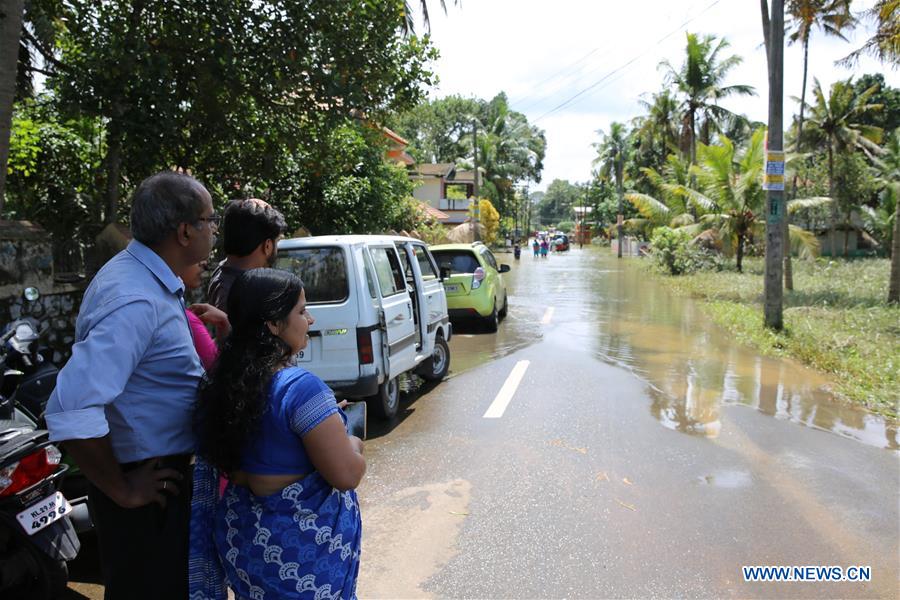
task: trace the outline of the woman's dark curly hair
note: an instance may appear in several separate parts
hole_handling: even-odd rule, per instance
[[[291,348],[277,336],[272,334],[266,323],[284,323],[297,303],[304,285],[297,276],[282,270],[261,268],[245,271],[233,283],[227,301],[227,312],[231,326],[231,333],[224,341],[215,364],[200,384],[198,403],[194,418],[200,453],[215,466],[226,472],[239,468],[242,452],[258,429],[267,404],[268,389],[274,373],[291,358]]]

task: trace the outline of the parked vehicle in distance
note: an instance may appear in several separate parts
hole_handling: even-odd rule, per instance
[[[496,332],[500,322],[508,313],[508,297],[502,274],[511,271],[508,264],[499,265],[490,249],[481,242],[437,245],[431,247],[431,251],[438,263],[446,292],[450,318],[481,318],[485,323],[490,332]]]
[[[276,267],[295,273],[304,281],[307,304],[316,321],[309,331],[309,345],[296,356],[299,365],[320,377],[338,394],[344,397],[366,399],[377,414],[388,419],[396,415],[399,408],[399,376],[414,372],[430,382],[442,379],[449,372],[450,358],[449,341],[452,334],[447,308],[447,300],[436,263],[425,243],[417,239],[397,236],[359,235],[338,235],[288,239],[279,242]]]
[[[551,243],[554,251],[568,251],[570,248],[570,242],[568,236],[564,234],[558,234]]]

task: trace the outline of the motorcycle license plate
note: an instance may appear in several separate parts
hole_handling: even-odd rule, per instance
[[[445,292],[448,293],[456,293],[460,292],[461,287],[457,284],[445,284]]]
[[[25,531],[29,535],[33,535],[68,514],[72,509],[70,505],[61,492],[57,492],[46,497],[17,514],[17,519],[20,523]]]

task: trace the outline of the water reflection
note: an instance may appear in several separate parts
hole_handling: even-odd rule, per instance
[[[457,373],[511,353],[546,337],[568,348],[585,348],[601,360],[626,367],[648,383],[651,398],[650,411],[665,427],[695,435],[717,437],[721,431],[721,406],[729,404],[746,404],[772,417],[838,433],[878,447],[900,449],[897,423],[840,402],[829,391],[830,382],[826,377],[791,360],[762,357],[733,339],[726,331],[712,324],[694,301],[675,296],[644,271],[636,258],[619,261],[605,251],[587,248],[533,262],[527,256],[515,262],[510,255],[498,255],[499,262],[511,264],[513,270],[505,275],[510,297],[510,315],[496,334],[487,334],[476,326],[454,326],[451,370]],[[552,326],[544,327],[539,323],[548,306],[555,306]]]
[[[841,403],[828,390],[830,382],[824,376],[793,361],[763,357],[740,345],[723,330],[710,323],[695,302],[675,296],[646,275],[635,261],[629,260],[614,272],[608,265],[616,259],[602,252],[581,254],[592,286],[605,291],[600,294],[587,294],[581,298],[599,315],[599,322],[585,341],[594,344],[595,355],[630,367],[649,382],[652,400],[650,411],[666,427],[693,434],[715,437],[721,432],[720,411],[722,405],[739,403],[752,406],[767,415],[834,432],[877,446],[899,449],[897,424],[861,409]]]

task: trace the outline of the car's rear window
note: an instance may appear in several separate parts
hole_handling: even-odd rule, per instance
[[[317,247],[313,248],[302,248],[279,251],[275,267],[289,271],[303,279],[307,304],[337,303],[346,300],[349,295],[349,287],[345,254],[339,247]]]
[[[433,250],[432,253],[440,269],[450,268],[451,274],[474,273],[477,268],[481,266],[473,252],[468,250]]]

